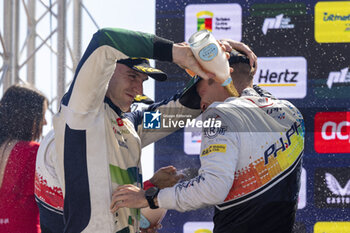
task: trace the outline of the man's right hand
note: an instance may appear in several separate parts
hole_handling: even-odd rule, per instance
[[[175,43],[173,46],[173,62],[180,66],[180,67],[184,69],[192,76],[195,74],[199,75],[202,78],[206,80],[211,79],[215,79],[215,74],[209,72],[202,68],[202,67],[197,60],[194,55],[188,43],[184,42],[180,43]],[[226,50],[226,46],[219,41],[218,42],[221,48],[226,54],[227,59],[229,59],[230,55]],[[230,68],[230,73],[232,73],[234,69]]]
[[[163,167],[158,170],[153,176],[150,180],[150,182],[160,189],[166,188],[167,187],[171,187],[175,185],[177,182],[185,176],[182,174],[178,174],[176,168],[173,166],[166,166],[168,167]]]
[[[173,46],[173,51],[172,49],[173,55],[173,62],[180,66],[180,67],[184,69],[188,69],[192,71],[196,74],[205,79],[215,78],[215,74],[205,71],[200,65],[194,56],[190,47],[188,43],[184,42],[181,43],[175,43]]]

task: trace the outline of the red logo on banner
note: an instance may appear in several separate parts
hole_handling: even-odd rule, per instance
[[[120,118],[118,118],[116,119],[118,126],[123,126],[124,124],[122,119]]]
[[[314,130],[314,143],[315,151],[319,153],[350,153],[350,112],[320,112],[315,115]]]

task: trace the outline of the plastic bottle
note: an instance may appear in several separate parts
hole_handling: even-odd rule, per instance
[[[202,30],[195,33],[190,37],[189,42],[190,46],[195,57],[200,64],[205,70],[215,74],[215,80],[227,89],[232,96],[239,96],[237,91],[232,82],[228,60],[225,53],[220,46],[217,41],[211,33],[207,30]]]

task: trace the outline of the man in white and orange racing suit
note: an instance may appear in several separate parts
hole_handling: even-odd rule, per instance
[[[211,205],[215,205],[214,228],[214,233],[282,233],[291,233],[295,218],[300,181],[301,164],[304,148],[304,136],[305,132],[303,118],[299,110],[288,101],[275,99],[271,96],[261,97],[253,87],[251,69],[245,56],[235,51],[231,52],[230,64],[234,70],[231,76],[234,84],[240,95],[239,97],[230,97],[227,91],[218,83],[212,80],[197,79],[197,84],[190,88],[187,94],[192,96],[196,90],[201,98],[202,120],[215,119],[217,127],[203,128],[200,159],[201,165],[198,176],[189,181],[181,182],[172,187],[148,192],[131,185],[118,186],[112,197],[111,212],[124,207],[143,207],[148,206],[155,208],[159,207],[181,211],[188,211]]]

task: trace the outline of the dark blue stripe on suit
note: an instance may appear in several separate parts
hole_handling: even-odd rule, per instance
[[[83,231],[90,221],[91,211],[88,174],[87,167],[86,135],[86,130],[76,130],[70,129],[68,125],[66,125],[64,143],[64,161],[65,183],[64,217],[65,223],[64,233],[75,233]]]

